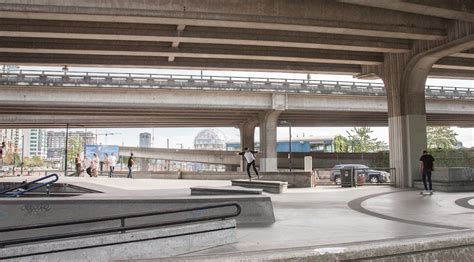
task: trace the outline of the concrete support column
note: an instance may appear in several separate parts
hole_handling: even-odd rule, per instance
[[[255,135],[255,129],[258,124],[258,120],[255,120],[251,121],[247,121],[239,125],[240,135],[240,140],[241,150],[242,150],[247,147],[254,151],[255,147],[255,138],[254,133]]]
[[[281,112],[276,110],[263,113],[260,118],[260,170],[265,172],[269,172],[278,171],[277,162],[277,149],[276,151],[277,143],[277,132],[278,118]]]
[[[240,139],[241,151],[248,147],[252,150],[255,150],[255,129],[258,124],[258,120],[256,119],[254,120],[250,120],[243,123],[239,125],[240,135]],[[246,163],[243,157],[243,155],[240,162],[240,171],[245,171]]]
[[[444,42],[424,41],[418,41],[413,44],[411,52],[402,54],[385,54],[384,64],[372,71],[382,78],[387,89],[390,154],[390,167],[395,169],[395,182],[398,187],[413,187],[413,180],[421,179],[419,159],[423,150],[427,148],[426,127],[425,96],[425,82],[433,64],[438,60],[443,57],[470,49],[474,47],[474,34],[472,25],[464,22],[453,22],[448,29],[448,38]]]
[[[413,181],[422,178],[419,169],[419,158],[426,146],[426,124],[425,101],[424,89],[427,76],[434,61],[431,63],[427,61],[423,62],[418,61],[417,58],[410,58],[404,55],[396,54],[386,54],[385,57],[383,78],[387,89],[388,109],[389,140],[390,148],[390,167],[396,169],[391,171],[398,187],[412,187]]]

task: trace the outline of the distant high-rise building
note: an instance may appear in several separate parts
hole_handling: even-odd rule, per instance
[[[58,160],[63,158],[66,141],[66,131],[47,131],[47,158],[50,160]],[[69,132],[69,137],[81,137],[84,144],[97,144],[97,137],[94,133],[90,132],[78,131]]]
[[[43,129],[28,129],[24,130],[24,145],[23,149],[24,149],[23,153],[25,157],[39,156],[43,159],[47,157],[46,131]]]
[[[142,147],[147,148],[151,147],[151,134],[147,132],[144,132],[139,134],[139,147]]]
[[[0,132],[0,142],[5,142],[6,146],[6,148],[4,154],[8,154],[12,153],[21,154],[22,139],[22,135],[23,133],[21,129],[1,129]]]

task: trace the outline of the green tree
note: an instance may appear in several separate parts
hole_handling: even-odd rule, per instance
[[[427,142],[428,148],[443,149],[453,149],[456,145],[458,141],[456,138],[457,134],[449,127],[427,127]]]
[[[375,138],[371,138],[371,134],[373,131],[368,127],[361,127],[359,128],[355,127],[347,132],[349,138],[348,140],[348,144],[352,152],[375,152],[381,149],[383,142],[379,141]]]
[[[336,135],[333,140],[334,148],[334,152],[348,152],[349,148],[348,143],[348,139],[345,137],[341,135]]]
[[[30,158],[24,158],[24,166],[27,167],[39,167],[43,166],[44,163],[42,158],[39,156],[34,156]]]
[[[82,153],[84,148],[83,149],[84,146],[82,137],[78,136],[72,136],[68,138],[68,153],[67,155],[69,164],[75,164],[75,158],[77,153]]]

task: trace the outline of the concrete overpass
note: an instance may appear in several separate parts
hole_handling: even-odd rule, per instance
[[[177,161],[199,163],[239,166],[240,164],[242,157],[236,154],[237,151],[206,150],[182,149],[151,148],[128,147],[119,147],[119,155],[126,157],[130,156],[130,152],[133,152],[134,156],[140,158],[144,158]]]
[[[430,107],[430,99],[425,99],[425,83],[427,76],[460,77],[472,78],[474,66],[474,3],[469,0],[452,1],[448,0],[383,0],[291,1],[279,0],[227,1],[218,0],[138,1],[125,0],[114,1],[31,0],[27,1],[0,0],[0,63],[44,65],[65,65],[114,66],[273,71],[286,72],[322,72],[355,74],[361,77],[380,77],[386,86],[386,113],[375,99],[368,99],[370,108],[380,108],[379,112],[370,111],[375,119],[378,113],[388,117],[391,165],[397,172],[397,186],[411,186],[418,173],[418,156],[426,146],[426,126],[431,114],[443,114]],[[197,123],[203,122],[202,115],[214,115],[216,124],[222,125],[238,111],[235,107],[246,108],[251,104],[257,107],[241,111],[233,124],[238,124],[242,132],[242,146],[253,146],[253,130],[257,124],[261,127],[262,169],[276,170],[276,126],[291,113],[294,119],[303,118],[307,121],[317,112],[327,117],[328,110],[321,105],[334,109],[355,102],[348,122],[369,110],[356,104],[356,99],[338,97],[321,101],[313,95],[283,94],[234,94],[232,99],[216,92],[213,102],[208,100],[209,93],[187,91],[189,95],[180,95],[184,119],[197,110],[188,105],[197,99],[211,103],[212,107],[197,114]],[[119,105],[129,103],[129,109],[121,112],[109,102],[105,102],[105,114],[121,114],[136,117],[145,114],[153,120],[161,113],[165,116],[176,97],[171,93],[136,90],[122,93],[140,104],[133,105],[112,90],[108,90]],[[44,96],[45,92],[16,87],[2,87],[2,93],[16,101],[34,102],[36,106],[22,108],[27,115],[36,112],[46,115],[54,110],[64,110]],[[104,101],[69,88],[53,89],[59,100],[84,109],[79,115],[83,115],[87,107],[79,101],[94,102],[93,111],[104,108]],[[466,109],[467,114],[460,116],[459,121],[470,121],[472,104],[465,100],[455,111]],[[6,101],[5,110],[13,110],[14,106]]]
[[[1,95],[0,100],[0,127],[64,127],[67,123],[71,126],[102,127],[190,127],[203,126],[220,127],[229,126],[238,127],[242,122],[257,121],[260,116],[269,110],[278,109],[281,113],[278,119],[290,122],[294,126],[388,126],[388,111],[385,86],[378,84],[372,84],[360,82],[348,82],[283,79],[237,78],[213,76],[164,76],[139,74],[55,72],[50,73],[36,72],[23,72],[19,73],[0,74]],[[467,88],[426,86],[427,101],[426,108],[428,125],[474,126],[474,89]]]

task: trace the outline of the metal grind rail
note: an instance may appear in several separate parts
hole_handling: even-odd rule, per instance
[[[15,187],[9,188],[1,192],[0,191],[0,196],[4,195],[8,197],[18,197],[26,193],[43,187],[47,187],[47,189],[46,194],[49,195],[49,186],[59,180],[59,176],[56,174],[51,174],[32,181],[27,183],[21,184],[20,185]],[[29,186],[42,181],[50,178],[54,178],[53,180],[47,181],[34,186],[30,187]]]
[[[164,211],[150,212],[141,213],[137,214],[119,215],[91,219],[75,220],[63,222],[38,224],[34,225],[19,226],[7,228],[0,228],[0,233],[11,232],[16,232],[24,230],[30,230],[63,226],[75,225],[100,222],[111,221],[115,220],[120,222],[120,226],[116,227],[65,233],[12,239],[0,241],[0,247],[44,241],[56,240],[61,239],[96,235],[121,232],[122,233],[132,230],[136,230],[191,223],[214,220],[221,220],[238,216],[241,212],[241,206],[237,203],[222,203],[224,204],[211,205],[189,208]],[[127,219],[149,217],[154,216],[174,214],[187,212],[207,210],[221,208],[225,208],[228,207],[235,207],[235,212],[229,213],[193,217],[186,219],[156,223],[150,223],[126,226]]]
[[[304,93],[376,96],[386,96],[385,86],[381,83],[356,82],[346,81],[316,80],[282,78],[247,77],[235,76],[203,75],[175,74],[116,73],[68,71],[69,72],[56,71],[22,70],[18,72],[0,73],[0,85],[15,85],[81,87],[97,87],[149,88],[172,89],[197,90],[240,91],[265,92]],[[447,86],[426,86],[425,93],[426,97],[434,98],[465,99],[474,99],[474,88]]]

